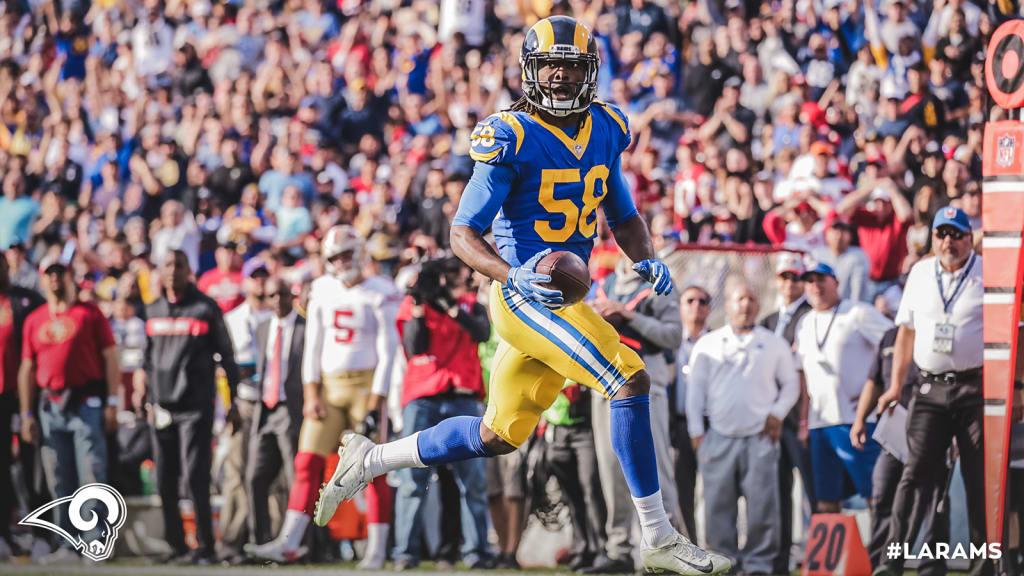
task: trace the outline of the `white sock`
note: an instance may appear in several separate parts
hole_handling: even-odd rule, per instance
[[[307,527],[312,517],[297,510],[287,509],[280,534],[277,539],[284,539],[286,544],[286,549],[290,551],[296,551],[301,545]]]
[[[642,531],[642,540],[644,548],[656,548],[673,536],[676,532],[669,522],[662,498],[661,491],[658,491],[646,497],[640,498],[631,498],[638,513]]]
[[[385,524],[376,523],[367,525],[368,541],[365,556],[367,558],[379,559],[383,560],[386,556],[386,548],[388,539],[389,525]]]
[[[364,465],[369,471],[372,478],[385,474],[390,471],[414,467],[425,467],[419,456],[417,442],[419,431],[409,436],[394,441],[374,446],[366,455]]]

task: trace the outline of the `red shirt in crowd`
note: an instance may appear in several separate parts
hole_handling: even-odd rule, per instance
[[[482,378],[482,369],[478,352],[479,347],[472,339],[469,333],[447,314],[439,312],[430,306],[424,306],[426,328],[430,334],[428,349],[426,353],[409,358],[403,386],[401,404],[405,406],[413,400],[442,394],[454,388],[471,393],[483,400],[485,393]],[[406,322],[412,319],[413,298],[407,295],[401,303],[397,318],[397,326],[400,337],[404,335]],[[458,305],[465,310],[470,310],[476,302],[476,294],[465,294],[458,299]]]
[[[244,299],[242,288],[242,275],[240,271],[225,271],[215,268],[204,273],[198,282],[198,289],[211,298],[215,300],[222,312],[226,313],[242,303]]]
[[[90,381],[105,379],[102,351],[116,345],[110,325],[96,305],[76,300],[62,313],[52,313],[48,303],[33,311],[27,318],[23,330],[23,359],[34,361],[36,368],[36,382],[40,387],[53,391],[81,387]]]
[[[880,221],[876,214],[860,206],[853,214],[849,222],[856,227],[860,245],[870,260],[870,278],[874,281],[893,280],[900,276],[903,261],[907,254],[906,236],[911,222],[899,220],[894,213],[888,220]]]

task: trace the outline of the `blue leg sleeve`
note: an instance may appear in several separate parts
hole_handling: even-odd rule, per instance
[[[650,496],[659,490],[656,459],[650,419],[649,395],[644,394],[611,401],[610,430],[612,447],[618,458],[631,494],[635,499]]]
[[[480,428],[483,417],[459,416],[446,419],[434,426],[420,432],[417,439],[417,446],[420,458],[424,465],[431,466],[469,459],[476,457],[489,457],[493,456],[484,444],[480,434]]]

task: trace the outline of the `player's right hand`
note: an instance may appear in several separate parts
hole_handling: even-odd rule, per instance
[[[541,285],[551,281],[551,276],[535,272],[536,265],[543,258],[553,251],[549,248],[535,255],[519,267],[514,267],[509,270],[506,282],[506,287],[526,299],[536,301],[549,308],[556,309],[562,306],[564,299],[561,291],[553,288],[549,288]]]

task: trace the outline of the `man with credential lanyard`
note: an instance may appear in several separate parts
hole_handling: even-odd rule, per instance
[[[873,440],[868,440],[860,450],[851,445],[850,430],[855,418],[856,406],[878,345],[886,331],[893,326],[892,322],[874,308],[864,303],[841,299],[834,269],[820,262],[809,266],[803,276],[807,298],[813,308],[803,316],[797,329],[795,348],[808,400],[802,408],[801,431],[808,431],[812,473],[818,513],[839,513],[841,501],[848,495],[844,490],[847,477],[862,497],[870,499],[872,491],[872,472],[881,447]],[[873,431],[874,423],[870,423],[868,434]]]
[[[892,375],[889,388],[878,400],[878,411],[889,409],[900,398],[901,387],[912,360],[918,368],[920,385],[912,397],[907,420],[908,459],[893,505],[889,542],[915,541],[917,528],[907,522],[917,494],[929,489],[946,477],[945,456],[955,436],[962,464],[961,469],[966,489],[970,540],[976,546],[985,544],[984,442],[982,381],[983,345],[983,309],[982,258],[972,250],[972,232],[968,216],[959,208],[945,207],[938,212],[933,222],[932,237],[935,256],[920,260],[910,271],[896,320],[899,330],[894,348]],[[995,573],[992,560],[971,560],[971,575],[989,575]],[[879,567],[875,574],[902,574],[902,561],[891,561]]]

